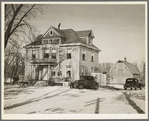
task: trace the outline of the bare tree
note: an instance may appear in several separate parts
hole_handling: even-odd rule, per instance
[[[33,17],[35,18],[37,11],[41,11],[42,10],[38,7],[34,7],[38,5],[33,4],[35,5],[29,4],[30,5],[26,4],[5,4],[5,49],[9,41],[14,40],[12,39],[19,40],[17,39],[21,37],[19,36],[25,35],[26,37],[27,33],[27,32],[31,34],[33,33],[33,31],[34,27],[27,21]]]

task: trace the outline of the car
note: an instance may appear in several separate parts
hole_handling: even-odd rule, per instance
[[[98,89],[99,85],[95,80],[96,79],[92,76],[82,76],[81,75],[80,80],[75,80],[75,81],[70,83],[70,88],[77,88],[81,89],[86,88],[91,88]]]
[[[139,89],[140,87],[140,91],[142,89],[141,85],[138,80],[137,78],[127,78],[124,85],[124,89],[127,90],[127,88],[130,88],[132,91],[133,87],[136,91],[138,87]]]

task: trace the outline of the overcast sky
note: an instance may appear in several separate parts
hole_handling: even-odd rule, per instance
[[[97,4],[95,5],[46,5],[43,7],[43,11],[42,15],[39,15],[36,20],[32,20],[32,24],[34,24],[37,28],[41,34],[45,33],[50,26],[52,26],[57,27],[60,22],[61,24],[61,29],[67,29],[71,28],[75,30],[75,31],[84,30],[92,30],[94,34],[95,38],[94,38],[93,42],[98,48],[102,50],[99,54],[99,62],[112,62],[114,63],[119,60],[123,60],[125,56],[129,62],[139,62],[145,59],[145,5],[101,5]]]

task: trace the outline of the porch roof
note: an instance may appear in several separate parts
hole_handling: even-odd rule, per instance
[[[57,59],[46,58],[42,59],[35,58],[33,59],[29,62],[38,64],[39,62],[39,64],[42,63],[50,63],[57,64]]]

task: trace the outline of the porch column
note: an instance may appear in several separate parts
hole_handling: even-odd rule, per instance
[[[51,72],[50,65],[48,65],[48,77],[47,75],[48,80],[49,80],[51,76]]]

